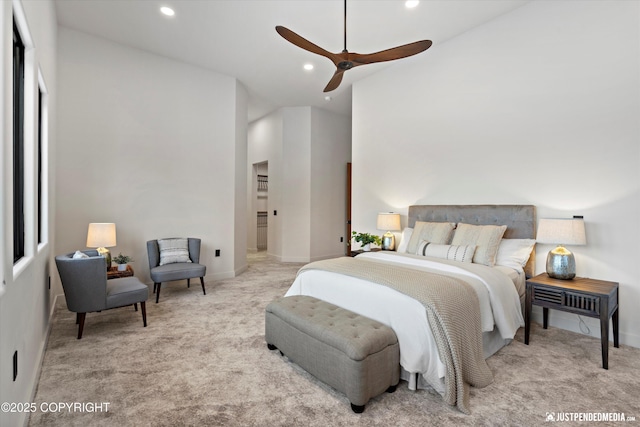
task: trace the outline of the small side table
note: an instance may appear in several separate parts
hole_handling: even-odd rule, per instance
[[[130,277],[134,276],[134,272],[131,266],[132,265],[127,265],[127,269],[124,271],[118,271],[117,267],[110,267],[107,271],[107,279],[113,279],[126,277]]]
[[[602,356],[603,368],[608,370],[609,319],[612,319],[614,347],[619,348],[618,323],[619,308],[618,301],[618,282],[613,282],[577,277],[571,280],[562,280],[551,278],[544,272],[526,281],[525,326],[524,342],[528,345],[529,341],[532,305],[543,306],[543,328],[547,330],[548,322],[548,312],[549,308],[600,319]]]
[[[381,251],[381,248],[373,248],[369,251],[365,251],[361,249],[353,251],[350,252],[351,257],[354,257],[365,252],[376,252]]]

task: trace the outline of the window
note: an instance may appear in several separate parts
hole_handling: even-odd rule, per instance
[[[23,132],[24,112],[24,59],[25,49],[14,19],[13,26],[13,223],[14,263],[21,259],[24,255],[25,247],[24,191],[24,136]]]
[[[42,228],[42,216],[43,194],[42,188],[43,184],[43,164],[42,166],[43,158],[43,119],[42,115],[43,111],[42,105],[43,101],[43,95],[42,88],[38,85],[38,115],[37,138],[37,239],[38,243],[43,243]]]

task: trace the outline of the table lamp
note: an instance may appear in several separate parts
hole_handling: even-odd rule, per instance
[[[400,220],[400,215],[397,213],[388,212],[390,213],[379,213],[377,219],[377,230],[386,230],[385,234],[383,235],[381,248],[384,250],[395,250],[395,237],[392,231],[401,231]]]
[[[566,245],[586,245],[586,239],[584,221],[582,217],[575,217],[572,219],[541,219],[538,228],[536,239],[537,243],[557,244],[557,247],[548,253],[546,264],[546,271],[549,277],[568,280],[574,278],[576,274],[576,268],[574,255],[563,246]]]
[[[86,246],[90,248],[97,248],[98,253],[106,259],[107,268],[111,268],[111,255],[107,247],[111,247],[116,246],[116,225],[113,223],[89,223]]]

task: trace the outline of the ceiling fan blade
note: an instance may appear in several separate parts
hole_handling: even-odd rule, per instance
[[[338,68],[329,82],[323,91],[324,92],[329,92],[335,90],[340,84],[342,80],[343,76],[343,74],[345,70],[341,69]]]
[[[366,64],[389,61],[403,58],[415,55],[428,49],[432,44],[432,40],[423,40],[400,46],[377,52],[369,54],[364,54],[350,53],[349,58],[351,61],[359,65]]]
[[[276,31],[285,39],[291,43],[301,48],[310,52],[324,56],[334,61],[334,54],[320,47],[300,36],[294,32],[282,26],[276,26]]]

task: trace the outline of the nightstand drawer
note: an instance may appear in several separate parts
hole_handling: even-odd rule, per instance
[[[545,306],[552,308],[556,307],[559,308],[569,309],[569,311],[597,317],[600,313],[600,297],[586,294],[578,292],[574,292],[556,288],[534,285],[532,291],[533,304]]]
[[[599,317],[600,311],[600,297],[578,293],[568,292],[564,292],[564,300],[563,305],[577,310],[583,310],[587,314],[598,315]]]

